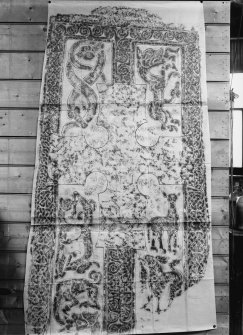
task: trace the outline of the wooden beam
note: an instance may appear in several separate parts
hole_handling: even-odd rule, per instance
[[[7,291],[10,294],[1,295],[0,293],[0,309],[4,309],[6,308],[10,309],[13,308],[23,308],[23,296],[24,284],[24,280],[11,280],[7,281],[3,280],[0,280],[0,289]]]
[[[37,126],[38,113],[39,113],[38,109],[28,110],[9,110],[0,110],[0,130],[1,136],[20,136],[25,137],[32,136],[36,136]],[[229,113],[226,111],[209,111],[208,116],[209,114],[210,138],[213,139],[229,139]]]
[[[220,284],[224,284],[229,283],[229,257],[227,256],[214,256],[213,260],[214,264],[214,275],[215,283]]]
[[[13,279],[25,279],[26,253],[24,252],[5,252],[0,254],[0,264],[1,270],[0,275],[0,279],[6,279],[4,280]],[[228,275],[229,267],[229,258],[226,256],[222,256],[218,255],[213,257],[214,261],[214,268],[215,284],[227,284],[229,281]]]
[[[230,56],[230,54],[225,54],[209,53],[207,54],[206,55],[206,73],[207,81],[214,81],[212,82],[219,81],[229,81]]]
[[[20,25],[16,24],[12,25],[10,24],[6,25],[2,24],[0,27],[0,37],[1,35],[0,44],[0,50],[3,51],[42,51],[45,49],[46,33],[46,25]]]
[[[31,138],[0,138],[0,158],[1,164],[17,164],[34,165],[35,162],[36,140]]]
[[[36,136],[37,130],[37,121],[39,112],[36,108],[36,110],[0,110],[0,132],[1,136],[21,136],[23,137]]]
[[[5,253],[1,253],[0,256],[0,266],[1,270],[0,275],[0,279],[6,279],[4,280],[15,279],[24,279],[25,275],[26,259],[26,253],[18,252],[7,252]]]
[[[26,23],[39,22],[47,22],[47,6],[48,0],[2,0],[0,6],[0,22],[22,22]],[[205,23],[230,23],[230,1],[204,1],[203,5],[204,11]]]
[[[27,250],[28,236],[29,238],[30,223],[2,223],[0,229],[0,250],[9,251],[17,251],[26,252]]]
[[[25,328],[24,324],[20,325],[0,325],[0,334],[3,335],[25,335]]]
[[[0,280],[0,289],[3,289],[9,291],[9,295],[0,295],[0,309],[12,309],[23,308],[24,304],[23,305],[23,300],[24,280],[11,280],[7,281],[3,280]],[[229,288],[227,285],[217,285],[216,283],[215,287],[216,307],[218,313],[228,313]]]
[[[42,69],[44,56],[44,52],[34,52],[24,53],[0,53],[0,64],[3,64],[3,66],[0,66],[0,79],[41,79]]]
[[[209,118],[210,138],[212,139],[229,139],[229,112],[225,111],[209,111]]]
[[[213,225],[223,225],[228,226],[229,224],[229,200],[230,199],[221,197],[219,198],[212,198],[212,221]]]
[[[229,140],[211,140],[211,163],[212,167],[221,167],[228,168],[229,166]]]
[[[0,193],[32,193],[34,168],[32,167],[18,167],[0,166]]]
[[[17,50],[26,51],[44,51],[45,47],[46,33],[46,25],[41,24],[39,25],[26,25],[10,24],[6,25],[2,24],[0,27],[0,34],[2,37],[0,41],[0,50],[5,51],[19,51]],[[225,53],[230,52],[230,25],[206,25],[206,52],[212,53],[219,52]]]
[[[2,222],[30,222],[31,195],[21,194],[0,194],[0,198],[1,218]],[[221,198],[212,198],[212,225],[229,225],[229,202],[228,198],[219,197]]]
[[[227,170],[212,169],[211,180],[212,184],[211,185],[211,190],[212,196],[220,196],[225,197],[229,195],[229,171]]]
[[[229,83],[227,82],[208,82],[207,84],[208,98],[208,109],[211,110],[221,110],[219,111],[229,110],[230,105],[229,102]]]
[[[10,309],[0,310],[0,325],[9,324],[13,324],[20,325],[24,324],[24,311],[23,309],[19,309],[15,308],[17,309]]]
[[[221,227],[213,226],[212,229],[212,240],[213,254],[220,255],[228,255],[229,251],[229,231],[228,227]]]
[[[0,54],[0,63],[5,65],[0,67],[0,79],[41,79],[42,75],[42,69],[44,57],[44,52],[13,52],[9,53],[5,52]],[[220,54],[210,53],[206,55],[206,59],[207,81],[229,81],[229,74],[230,54]]]
[[[204,11],[205,23],[214,23],[212,24],[221,23],[230,23],[230,1],[204,1],[203,3]]]
[[[0,194],[1,221],[16,221],[29,222],[30,220],[31,197],[31,195],[19,194],[21,195]]]
[[[0,166],[0,193],[21,193],[25,194],[32,193],[34,167],[26,166]],[[212,169],[212,196],[227,196],[229,192],[228,185],[228,178],[229,180],[228,170],[218,170]],[[27,153],[27,157],[29,157],[29,153]],[[21,152],[17,154],[18,156]]]
[[[0,81],[0,107],[21,107],[36,108],[39,106],[40,94],[40,89],[41,85],[40,81],[16,81]]]
[[[218,313],[217,316],[217,329],[208,331],[200,332],[190,332],[190,335],[228,335],[229,333],[229,316],[228,314]],[[25,335],[25,333],[24,324],[20,325],[15,325],[11,324],[9,325],[0,325],[0,331],[1,335]]]
[[[0,158],[1,164],[21,164],[34,165],[35,161],[36,139],[32,138],[0,138]],[[224,168],[229,166],[229,140],[211,140],[211,161],[212,167],[224,167]]]
[[[0,107],[4,108],[13,107],[22,108],[26,107],[31,108],[39,108],[40,93],[40,89],[41,81],[18,81],[12,80],[10,81],[0,81]],[[229,83],[225,82],[207,82],[208,92],[208,108],[211,110],[229,110]]]
[[[230,52],[230,25],[206,25],[206,52],[211,53],[220,52],[224,53],[225,52]]]
[[[1,0],[0,11],[0,22],[22,22],[26,23],[35,22],[47,22],[47,6],[48,0],[20,0],[22,1],[16,0]]]
[[[24,324],[24,309],[22,308],[10,308],[12,309],[8,309],[0,310],[0,325],[4,325],[8,324],[15,325],[20,325]],[[226,307],[222,308],[223,307],[222,302],[224,301],[217,298],[219,297],[216,297],[216,307],[219,306],[221,310],[226,310],[224,313],[227,313],[227,311]],[[222,313],[216,309],[218,313]]]
[[[217,329],[210,331],[207,332],[207,335],[229,335],[229,316],[228,314],[218,313],[217,316]]]
[[[30,227],[30,223],[2,223],[0,227],[0,251],[17,251],[26,252],[29,234]],[[228,228],[223,226],[223,227],[212,226],[212,230],[213,252],[216,255],[228,255]]]
[[[224,313],[229,313],[229,286],[227,285],[216,285],[215,288],[216,306],[216,308],[217,312]]]

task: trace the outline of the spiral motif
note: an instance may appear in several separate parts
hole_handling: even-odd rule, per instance
[[[89,278],[92,280],[94,284],[100,284],[102,277],[101,272],[98,272],[94,270],[92,270],[89,274]]]

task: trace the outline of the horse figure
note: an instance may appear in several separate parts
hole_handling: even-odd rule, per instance
[[[163,192],[163,196],[168,200],[169,206],[168,210],[167,215],[163,217],[159,216],[152,218],[150,222],[150,227],[152,231],[153,235],[157,237],[159,242],[159,248],[165,252],[165,249],[163,245],[162,238],[165,231],[167,231],[168,237],[168,252],[175,251],[178,246],[177,241],[177,236],[179,228],[179,216],[177,212],[176,206],[176,202],[178,198],[179,194],[172,193],[167,195],[167,193]],[[151,248],[153,250],[158,250],[155,244],[155,240],[153,237]]]

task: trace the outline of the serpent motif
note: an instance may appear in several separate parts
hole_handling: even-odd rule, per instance
[[[170,131],[177,131],[180,124],[179,119],[174,119],[168,109],[165,109],[164,104],[173,103],[174,99],[181,96],[179,80],[175,81],[174,87],[170,91],[170,98],[168,99],[164,98],[165,89],[169,84],[171,77],[179,78],[180,76],[175,62],[177,53],[179,52],[179,48],[169,48],[161,48],[157,50],[150,48],[143,51],[139,48],[137,49],[138,65],[138,71],[142,79],[149,84],[150,89],[153,94],[153,100],[148,105],[148,111],[149,115],[153,120],[160,121],[162,130],[168,129]],[[159,75],[154,73],[153,72],[156,67]]]
[[[68,112],[68,117],[74,121],[68,123],[65,127],[66,130],[74,126],[78,127],[87,128],[89,124],[93,119],[97,112],[97,104],[98,98],[94,90],[91,86],[96,82],[99,77],[105,82],[105,76],[103,72],[105,61],[104,44],[101,42],[87,41],[89,42],[76,41],[70,49],[68,56],[68,59],[66,67],[66,75],[73,87],[73,88],[68,98],[67,104]],[[86,73],[84,77],[81,76],[82,72]]]

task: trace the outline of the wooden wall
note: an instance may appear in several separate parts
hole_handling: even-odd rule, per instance
[[[1,211],[0,216],[1,224],[0,235],[0,333],[6,335],[15,334],[24,335],[23,297],[26,250],[30,221],[30,210],[33,170],[34,172],[36,132],[41,76],[46,34],[47,8],[47,0],[1,0],[0,5],[0,207]],[[213,245],[218,329],[207,333],[214,335],[228,335],[228,258],[228,226],[229,222],[228,199],[229,124],[229,105],[230,21],[230,1],[204,1],[205,20],[208,100],[212,157],[212,203]]]

